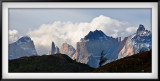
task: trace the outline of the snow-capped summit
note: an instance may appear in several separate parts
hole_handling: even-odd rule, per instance
[[[136,35],[135,34],[132,38],[132,44],[134,48],[135,52],[133,53],[137,53],[143,49],[143,51],[146,51],[151,49],[152,43],[151,45],[152,41],[152,35],[150,31],[146,30],[144,26],[142,25],[141,24],[137,30]],[[143,31],[138,31],[141,29]]]
[[[140,24],[138,29],[137,30],[136,34],[133,34],[132,39],[132,41],[136,42],[141,43],[151,42],[151,39],[152,35],[150,31],[146,30],[144,26]]]
[[[21,37],[17,42],[16,40],[16,44],[20,44],[25,43],[32,41],[30,37],[28,36],[25,36]]]
[[[20,38],[20,39],[13,43],[9,44],[9,59],[14,59],[19,58],[24,56],[28,56],[37,55],[37,52],[35,48],[34,43],[29,36],[24,36]]]
[[[100,30],[95,29],[97,30],[93,31],[90,31],[84,38],[84,40],[105,40],[114,39],[111,37],[107,36]]]
[[[150,31],[146,30],[144,26],[140,24],[138,30],[137,28],[137,32],[128,37],[125,41],[124,39],[125,43],[124,46],[120,53],[119,54],[118,58],[122,58],[128,56],[138,53],[141,51],[147,51],[151,49],[152,49],[152,35]]]
[[[148,36],[152,33],[150,31],[146,30],[144,26],[140,24],[138,29],[137,30],[136,35],[141,36]]]

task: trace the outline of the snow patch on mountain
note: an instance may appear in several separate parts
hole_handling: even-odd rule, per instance
[[[37,55],[37,52],[35,48],[34,43],[31,39],[31,38],[27,36],[24,36],[20,38],[20,39],[13,43],[9,44],[9,60],[19,58],[25,56],[30,56]]]
[[[119,52],[118,58],[122,58],[128,56],[138,53],[141,51],[149,51],[151,49],[152,45],[151,42],[152,42],[151,38],[152,40],[152,35],[150,31],[146,30],[144,26],[140,24],[138,30],[137,28],[137,32],[128,37],[126,42],[123,48],[120,53]]]

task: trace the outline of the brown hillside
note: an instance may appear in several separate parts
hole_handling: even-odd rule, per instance
[[[151,72],[151,65],[152,67],[151,62],[151,51],[146,51],[148,52],[143,52],[127,57],[111,62],[103,66],[93,70],[92,72]]]
[[[71,58],[64,54],[55,54],[53,55],[47,55],[39,56],[23,57],[18,59],[10,60],[9,63],[9,72],[89,72],[93,69],[86,64],[83,64],[75,61],[71,59]]]

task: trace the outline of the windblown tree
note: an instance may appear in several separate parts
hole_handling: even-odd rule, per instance
[[[104,62],[107,61],[107,58],[104,57],[104,52],[102,50],[101,55],[99,65],[100,68]]]

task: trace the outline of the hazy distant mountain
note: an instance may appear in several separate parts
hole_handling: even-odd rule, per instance
[[[57,45],[55,48],[56,49],[55,53],[58,54],[56,53],[60,53],[60,51]]]
[[[55,54],[56,50],[54,42],[52,42],[51,49],[51,54]]]
[[[34,43],[31,39],[31,38],[27,36],[24,36],[20,38],[20,39],[13,43],[9,44],[9,59],[14,59],[25,56],[30,56],[37,55],[36,49],[35,48]]]
[[[52,40],[51,49],[48,53],[48,54],[45,55],[51,55],[55,54],[60,53],[58,46],[55,46],[54,42]]]

